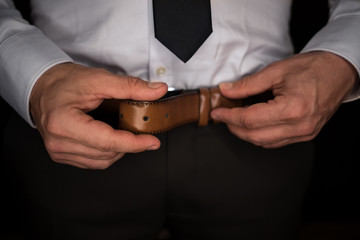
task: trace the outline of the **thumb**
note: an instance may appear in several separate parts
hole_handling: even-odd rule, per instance
[[[104,98],[122,99],[145,100],[155,100],[162,97],[166,93],[168,88],[166,84],[161,82],[148,82],[143,80],[139,78],[127,76],[116,76],[112,75],[106,77],[100,81],[102,85],[96,87],[96,92]]]
[[[225,97],[232,98],[245,98],[262,93],[272,88],[272,82],[267,79],[268,78],[263,77],[263,74],[258,73],[253,75],[245,77],[240,80],[233,82],[228,82],[220,83],[219,87],[221,92]]]

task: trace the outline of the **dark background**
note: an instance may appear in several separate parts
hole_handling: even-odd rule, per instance
[[[323,129],[315,140],[316,144],[316,159],[313,177],[308,193],[305,206],[304,217],[307,221],[314,220],[341,221],[358,221],[360,214],[359,200],[360,166],[359,162],[360,124],[360,117],[358,113],[360,109],[360,101],[351,102],[343,104],[337,112]],[[293,6],[293,17],[291,23],[291,33],[296,51],[300,51],[309,39],[327,22],[328,14],[327,0],[318,0],[314,1],[306,0],[295,0]]]
[[[356,228],[360,215],[359,198],[360,168],[359,160],[360,118],[358,112],[360,108],[360,100],[349,103],[343,104],[333,117],[323,129],[315,140],[316,146],[316,160],[312,180],[305,201],[305,206],[303,214],[303,220],[306,226],[312,223],[326,223],[322,225],[326,232],[331,232],[332,238],[326,239],[341,239],[341,237],[335,238],[334,229],[340,230],[340,234],[347,234]],[[292,8],[291,31],[296,52],[300,51],[313,34],[326,24],[328,15],[327,0],[295,0]],[[1,194],[0,203],[0,215],[3,223],[0,228],[0,239],[17,239],[13,233],[17,233],[24,209],[25,204],[20,196],[14,197],[13,190],[16,186],[16,182],[10,181],[11,177],[9,172],[4,167],[0,167],[0,190]],[[0,109],[1,115],[0,127],[1,135],[6,117],[12,109],[0,98]],[[29,18],[28,1],[15,1],[25,18]],[[353,234],[347,239],[355,239]],[[303,239],[311,239],[309,236]],[[4,165],[2,160],[0,166]]]

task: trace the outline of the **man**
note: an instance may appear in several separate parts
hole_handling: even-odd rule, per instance
[[[34,27],[23,21],[13,7],[10,1],[2,0],[1,5],[1,94],[27,121],[38,129],[44,142],[45,149],[34,130],[22,125],[15,117],[6,135],[9,161],[13,161],[24,180],[35,218],[33,229],[35,236],[44,238],[125,239],[151,239],[166,224],[179,239],[289,239],[294,233],[301,203],[311,169],[312,157],[312,143],[307,141],[313,139],[343,101],[358,98],[358,78],[360,61],[358,28],[360,4],[357,0],[331,1],[331,14],[329,24],[310,41],[301,54],[292,56],[292,48],[288,32],[290,1],[211,1],[212,33],[188,61],[181,61],[154,37],[152,1],[125,1],[106,3],[95,1],[32,1]],[[226,124],[198,127],[194,124],[184,125],[160,136],[138,135],[122,130],[115,130],[106,123],[95,120],[86,113],[95,109],[106,99],[156,100],[166,93],[168,86],[178,89],[193,89],[217,86],[225,97],[240,99],[271,90],[275,99],[245,107],[228,109],[224,108],[214,109],[210,117]],[[22,136],[11,133],[20,128]],[[107,169],[103,171],[91,171],[83,169]]]

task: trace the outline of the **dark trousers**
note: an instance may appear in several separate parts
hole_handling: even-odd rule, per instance
[[[164,226],[171,230],[172,239],[278,239],[295,239],[302,202],[310,176],[313,162],[313,142],[289,145],[283,148],[268,150],[254,146],[239,139],[232,135],[223,124],[198,127],[194,124],[187,125],[158,136],[163,144],[160,150],[135,154],[128,154],[106,170],[85,170],[52,162],[43,146],[41,136],[14,113],[5,130],[4,136],[3,156],[16,179],[20,184],[17,191],[22,191],[28,211],[27,217],[23,220],[26,235],[35,239],[156,239],[159,232]]]

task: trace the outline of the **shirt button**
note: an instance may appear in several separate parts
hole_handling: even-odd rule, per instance
[[[161,66],[156,69],[156,73],[158,76],[162,76],[165,75],[166,71],[166,68],[162,66]]]

